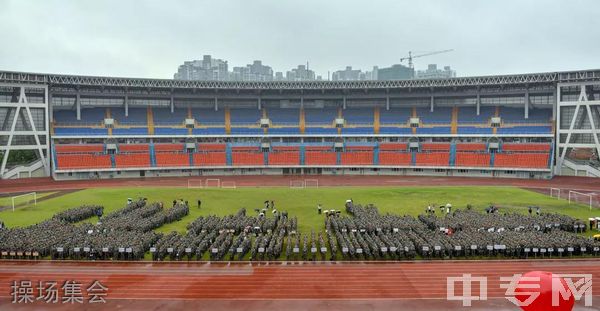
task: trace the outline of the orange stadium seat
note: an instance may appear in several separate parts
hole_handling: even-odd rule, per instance
[[[416,161],[415,165],[420,166],[449,166],[449,153],[416,153]]]
[[[234,152],[252,152],[259,151],[259,147],[257,146],[232,146],[231,149]]]
[[[148,152],[149,150],[149,145],[147,144],[122,144],[118,146],[120,152]]]
[[[154,147],[155,151],[158,152],[169,151],[173,151],[180,152],[184,150],[184,145],[182,144],[155,144]]]
[[[203,152],[201,153],[194,153],[193,156],[195,166],[226,166],[226,152]]]
[[[300,147],[298,146],[274,146],[272,147],[273,151],[299,151]]]
[[[102,168],[112,168],[111,160],[109,155],[97,154],[79,154],[73,155],[61,154],[57,154],[57,165],[59,169],[67,169]]]
[[[160,167],[178,167],[183,166],[185,167],[190,165],[189,160],[189,154],[185,153],[174,153],[168,152],[170,153],[161,152],[163,153],[156,153],[155,157],[156,159],[156,165]]]
[[[333,150],[333,146],[306,146],[305,149],[307,151],[329,151]]]
[[[387,152],[386,152],[380,152],[379,155],[379,164],[382,165],[404,165],[402,166],[410,165],[412,160],[412,154],[410,153]]]
[[[548,168],[549,153],[515,153],[511,154],[503,153],[499,153],[495,155],[494,164],[495,167],[504,167],[527,168]]]
[[[55,145],[55,149],[57,153],[68,153],[87,152],[85,153],[94,152],[103,152],[104,150],[104,146],[102,145],[95,144],[93,145]]]
[[[383,150],[388,151],[406,151],[408,146],[408,144],[404,143],[383,143],[379,144],[379,149],[383,151]]]
[[[264,154],[261,152],[233,152],[232,155],[232,165],[236,166],[237,165],[264,165]]]
[[[115,154],[115,161],[116,167],[151,167],[150,154],[148,153],[131,153],[129,154]]]
[[[422,143],[421,146],[421,150],[430,151],[449,151],[450,149],[450,143]]]
[[[372,151],[370,152],[345,152],[341,154],[341,165],[373,165],[373,153]]]
[[[347,151],[373,151],[373,147],[371,146],[346,146],[345,149]]]
[[[198,150],[203,151],[225,151],[226,149],[226,144],[198,144]]]
[[[286,151],[282,152],[273,152],[269,153],[268,160],[269,165],[299,165],[300,163],[300,156],[299,152],[293,152]]]
[[[486,153],[481,153],[461,152],[457,152],[456,157],[455,166],[472,167],[490,167],[490,154]]]
[[[337,156],[335,152],[328,152],[312,151],[308,151],[306,152],[305,153],[305,165],[336,165],[337,160]]]
[[[550,151],[551,147],[551,144],[547,143],[526,143],[522,144],[518,143],[504,143],[502,146],[502,150],[505,151]]]
[[[456,145],[456,150],[459,151],[486,151],[486,144],[482,143],[459,143],[457,144]]]

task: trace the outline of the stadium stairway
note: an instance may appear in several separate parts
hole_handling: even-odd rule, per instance
[[[305,150],[306,150],[304,145],[301,145],[300,148],[300,165],[305,165]]]
[[[456,106],[452,108],[451,121],[451,134],[457,134],[458,132],[458,109],[460,109]]]
[[[155,151],[155,147],[153,142],[151,142],[149,147],[150,155],[151,165],[152,167],[156,167],[156,160]]]
[[[148,106],[150,107],[147,107],[147,115],[148,133],[150,135],[154,135],[155,131],[154,126],[154,120],[152,107]]]
[[[229,107],[226,107],[225,110],[225,131],[227,135],[231,134],[231,112]]]
[[[449,164],[451,166],[455,166],[456,158],[456,142],[452,142],[450,146]],[[453,120],[454,118],[454,111],[453,113]]]
[[[374,115],[373,126],[374,134],[379,134],[380,132],[380,109],[379,107],[375,107],[374,111]]]
[[[412,112],[411,116],[414,118],[418,117],[417,116],[417,111],[416,107],[412,107]],[[415,135],[417,134],[417,128],[413,127],[412,128],[412,134]]]
[[[231,166],[232,164],[232,152],[231,143],[227,143],[226,146],[226,164],[227,166]]]

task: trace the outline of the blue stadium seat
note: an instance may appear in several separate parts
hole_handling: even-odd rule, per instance
[[[223,127],[221,128],[194,128],[191,132],[195,135],[225,135],[226,133],[225,128]]]
[[[232,124],[256,124],[260,121],[262,114],[261,110],[254,108],[231,108],[230,111],[230,120]]]
[[[153,108],[153,120],[155,125],[178,125],[183,124],[188,115],[187,109],[181,108],[177,109],[177,107],[172,114],[169,108]]]
[[[355,128],[343,128],[342,130],[342,134],[374,134],[374,128],[370,127],[357,127]]]
[[[343,116],[347,124],[373,124],[374,120],[374,108],[349,108],[344,110],[343,111]]]
[[[188,133],[188,129],[186,128],[167,128],[155,127],[154,131],[155,135],[187,135]]]
[[[134,125],[143,125],[147,124],[147,108],[129,108],[127,118],[125,115],[125,109],[121,108],[111,108],[111,114],[112,118],[116,120],[119,124]]]
[[[436,107],[432,113],[429,108],[417,108],[417,116],[419,117],[421,122],[426,123],[451,123],[452,115],[452,108],[448,107]]]
[[[210,125],[222,124],[222,126],[225,122],[225,112],[222,110],[215,111],[214,109],[192,109],[192,114],[195,119],[201,124],[212,124]]]
[[[506,122],[522,122],[525,120],[524,117],[524,108],[501,107],[500,107],[500,117]]]
[[[105,128],[65,128],[55,127],[54,130],[55,135],[83,136],[92,135],[108,135],[108,130]]]
[[[287,124],[294,124],[299,125],[299,115],[300,117],[299,109],[295,109],[273,108],[268,108],[267,111],[268,117],[273,124],[278,124],[282,125]]]
[[[268,130],[268,134],[273,135],[284,135],[288,134],[291,135],[295,135],[300,134],[300,129],[298,128],[294,128],[290,127],[288,128],[269,128]]]
[[[412,129],[410,128],[389,127],[388,127],[380,127],[380,129],[379,133],[382,134],[389,134],[387,135],[396,134],[412,134]]]
[[[308,126],[308,124],[332,124],[334,120],[337,116],[337,108],[324,108],[322,109],[304,109],[305,115],[305,122]]]
[[[406,124],[413,113],[411,108],[391,108],[390,110],[380,109],[380,124]]]
[[[305,134],[337,134],[337,128],[331,128],[313,127],[306,127],[305,130]]]
[[[77,114],[75,110],[53,110],[53,120],[58,124],[98,124],[102,123],[105,117],[106,108],[86,108],[81,110],[81,120],[77,120]]]
[[[498,128],[497,133],[500,134],[551,134],[552,132],[552,127],[550,126],[516,126],[514,127],[504,127]]]
[[[459,126],[458,129],[458,134],[492,134],[494,129],[490,128],[485,128],[466,126]]]
[[[528,122],[545,123],[551,123],[552,114],[552,110],[551,108],[549,109],[530,109],[529,112],[529,118],[524,120],[530,121]]]
[[[114,128],[112,133],[114,134],[112,135],[148,135],[148,129],[146,128]]]
[[[236,127],[232,127],[231,130],[231,134],[234,135],[260,135],[264,134],[264,132],[262,128],[256,128]]]
[[[450,134],[451,132],[451,128],[449,127],[439,127],[427,128],[423,128],[419,127],[421,128],[417,128],[417,134]]]
[[[491,117],[495,116],[495,107],[480,107],[480,114],[478,117],[476,107],[459,107],[458,114],[458,120],[459,124],[464,123],[468,124],[471,123],[487,123]]]

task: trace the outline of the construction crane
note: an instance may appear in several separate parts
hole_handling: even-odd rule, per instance
[[[413,58],[423,57],[426,56],[438,54],[445,53],[453,51],[453,49],[449,49],[445,50],[430,52],[424,54],[414,55],[413,57],[412,52],[413,51],[409,51],[408,56],[409,57],[406,57],[400,58],[400,62],[403,62],[404,60],[408,60],[408,62],[409,68],[414,69],[413,62]]]

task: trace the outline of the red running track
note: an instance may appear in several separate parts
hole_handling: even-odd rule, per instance
[[[10,285],[14,280],[55,281],[75,280],[84,284],[98,280],[109,289],[107,299],[110,305],[125,305],[127,309],[136,308],[151,309],[157,306],[168,309],[197,306],[210,306],[210,310],[240,309],[249,310],[262,310],[282,308],[289,310],[302,310],[308,306],[312,309],[335,309],[341,306],[345,310],[386,309],[403,310],[413,310],[415,305],[426,310],[463,310],[460,302],[446,302],[446,278],[467,273],[488,278],[488,302],[473,302],[473,308],[513,310],[518,310],[505,300],[505,290],[500,288],[500,277],[536,270],[541,270],[556,273],[590,273],[596,281],[600,276],[600,261],[596,260],[523,260],[384,262],[258,263],[198,263],[194,262],[160,263],[139,262],[125,263],[90,262],[54,262],[46,261],[34,262],[4,261],[0,263],[0,308],[11,306]],[[593,288],[594,302],[600,304],[600,285]],[[34,305],[40,307],[46,306],[42,301]]]
[[[548,188],[552,187],[564,189],[580,190],[588,192],[600,192],[600,183],[597,178],[559,176],[549,180],[540,180],[501,178],[449,177],[403,176],[367,176],[345,175],[318,175],[314,176],[308,175],[297,176],[281,175],[274,176],[256,175],[247,175],[243,176],[218,176],[170,177],[123,179],[56,181],[49,178],[35,178],[16,180],[0,180],[0,194],[30,191],[42,191],[76,189],[103,187],[133,187],[154,186],[177,187],[187,187],[188,179],[203,180],[210,178],[218,178],[222,181],[234,181],[237,187],[289,187],[291,180],[319,179],[319,186],[421,186],[425,185],[434,186],[468,186],[472,185],[485,186],[511,186],[527,188]]]

